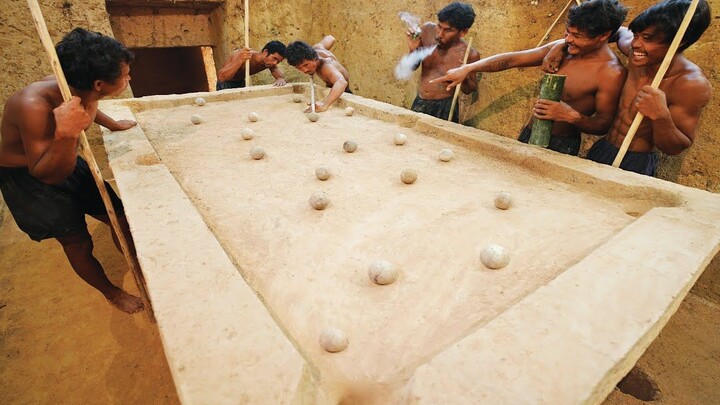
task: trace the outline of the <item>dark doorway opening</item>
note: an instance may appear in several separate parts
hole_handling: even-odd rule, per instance
[[[153,48],[132,48],[131,50],[135,55],[135,60],[131,66],[131,85],[134,96],[139,97],[150,95],[162,95],[209,91],[208,79],[201,46],[193,47]]]

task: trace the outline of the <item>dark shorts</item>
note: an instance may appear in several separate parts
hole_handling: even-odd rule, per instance
[[[353,94],[350,88],[350,87],[349,83],[344,91],[346,93]]]
[[[656,176],[659,158],[655,152],[634,152],[628,151],[620,165],[621,169],[651,176]],[[600,163],[611,165],[620,149],[618,148],[604,138],[601,138],[592,146],[587,155],[587,159]]]
[[[581,144],[581,137],[579,134],[576,136],[551,136],[548,149],[570,155],[577,156],[580,150]],[[531,127],[526,125],[522,130],[517,140],[524,143],[528,143],[531,135]]]
[[[419,97],[419,94],[415,99],[410,110],[426,114],[445,120],[447,120],[449,115],[452,102],[452,97],[435,100],[426,100]],[[456,108],[453,114],[452,122],[459,123],[459,108]]]
[[[243,77],[243,79],[235,81],[227,81],[223,82],[219,81],[216,84],[216,90],[218,91],[226,89],[229,89],[242,88],[246,87],[245,83],[245,79]]]
[[[75,171],[60,185],[48,185],[33,177],[26,168],[12,168],[0,167],[0,189],[8,207],[20,229],[29,235],[31,239],[38,241],[45,239],[61,237],[86,232],[85,215],[108,215],[90,169],[84,159],[78,156]],[[124,214],[122,202],[106,181],[106,186],[117,215],[120,216]]]

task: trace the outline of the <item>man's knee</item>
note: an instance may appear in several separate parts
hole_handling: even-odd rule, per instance
[[[87,231],[79,233],[55,238],[62,245],[63,249],[66,253],[78,253],[82,252],[91,253],[93,249],[93,242],[91,237]]]

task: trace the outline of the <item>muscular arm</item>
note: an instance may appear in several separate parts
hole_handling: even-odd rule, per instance
[[[633,33],[628,28],[624,27],[620,27],[616,33],[616,34],[611,37],[611,42],[616,40],[618,49],[627,57],[632,51],[631,43],[634,37]]]
[[[33,99],[21,100],[19,126],[27,160],[27,166],[30,174],[46,184],[57,184],[62,182],[73,172],[76,162],[76,155],[77,141],[79,133],[90,124],[91,120],[80,103],[80,98],[74,97],[71,101],[63,103],[60,107],[53,110],[45,103]]]
[[[324,81],[333,83],[329,93],[322,101],[316,103],[316,111],[322,112],[330,108],[335,101],[341,96],[347,87],[348,83],[338,69],[333,65],[329,63],[325,63],[318,73]]]
[[[104,127],[112,131],[120,131],[128,129],[136,125],[138,122],[131,120],[122,120],[116,121],[111,117],[98,110],[95,119],[95,123]]]
[[[707,79],[696,73],[693,77],[684,78],[683,82],[676,84],[673,89],[673,103],[668,107],[665,93],[649,86],[643,87],[636,98],[638,109],[644,116],[652,121],[653,142],[658,149],[669,155],[677,155],[692,145],[694,141],[696,128],[702,111],[709,101],[711,94],[711,88]]]
[[[477,90],[477,84],[478,86],[477,78],[477,74],[469,74],[466,79],[462,82],[461,91],[466,94],[469,94]],[[468,62],[473,63],[480,59],[480,55],[478,51],[474,49],[471,49],[468,59]]]
[[[218,80],[223,81],[228,81],[232,79],[238,71],[245,63],[250,57],[250,50],[246,48],[242,48],[244,49],[237,50],[233,52],[223,66],[219,69],[217,74]]]

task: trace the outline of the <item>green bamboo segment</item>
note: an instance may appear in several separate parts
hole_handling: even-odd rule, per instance
[[[566,75],[546,74],[541,81],[540,98],[553,101],[560,101],[562,94],[566,77]],[[550,120],[535,119],[532,128],[529,144],[541,146],[547,148],[550,141],[552,128],[554,121]]]

